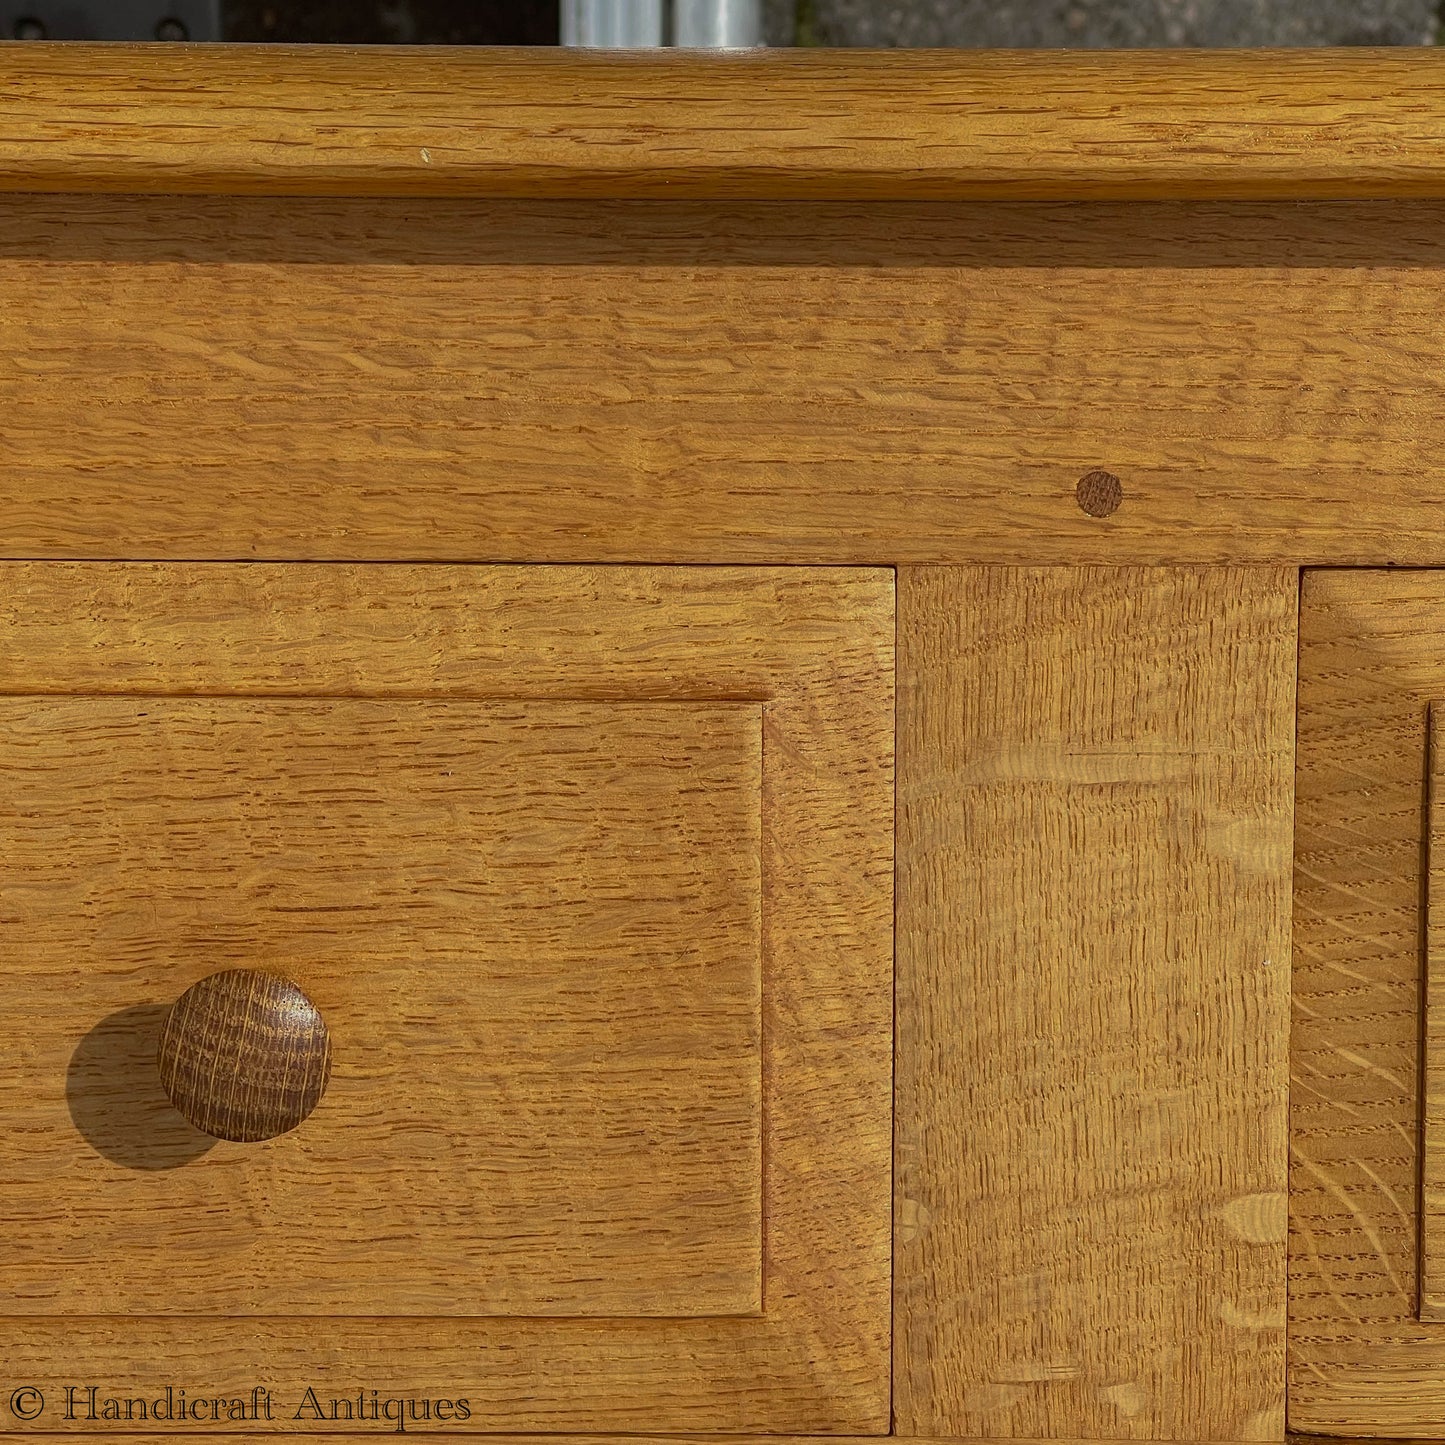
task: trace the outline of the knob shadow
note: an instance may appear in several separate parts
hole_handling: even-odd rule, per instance
[[[162,1086],[156,1066],[157,1042],[169,1005],[147,1004],[124,1008],[101,1019],[81,1040],[71,1057],[67,1075],[67,1103],[75,1128],[98,1153],[115,1163],[134,1170],[157,1171],[181,1167],[206,1153],[218,1141],[193,1127],[172,1105]]]

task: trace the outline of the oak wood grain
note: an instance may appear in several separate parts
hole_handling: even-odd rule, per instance
[[[696,1445],[699,1436],[651,1432],[638,1435],[611,1435],[604,1433],[569,1434],[561,1433],[543,1435],[499,1433],[488,1438],[495,1445]],[[769,1435],[766,1445],[876,1445],[879,1436],[837,1435]],[[1021,1437],[916,1437],[917,1445],[958,1445],[966,1439],[974,1445],[1046,1445],[1044,1440]],[[126,1430],[126,1445],[156,1445],[175,1438],[161,1431]],[[758,1445],[758,1436],[707,1432],[708,1445]],[[240,1445],[255,1434],[207,1430],[206,1438],[220,1445]],[[443,1439],[466,1439],[466,1434],[432,1424],[427,1430],[428,1436]],[[1076,1437],[1051,1437],[1047,1445],[1084,1445],[1084,1441]],[[1288,1436],[1290,1445],[1317,1445],[1315,1438],[1304,1436]],[[0,1432],[0,1440],[24,1440],[29,1432],[11,1431]],[[1198,1445],[1245,1445],[1241,1442],[1200,1441]]]
[[[766,51],[727,55],[690,52],[599,54],[576,50],[241,45],[173,46],[0,44],[0,187],[31,190],[534,196],[660,195],[782,199],[1176,197],[1323,199],[1445,194],[1444,57],[1428,48],[1177,51]]]
[[[496,1445],[696,1445],[699,1436],[647,1432],[640,1435],[608,1435],[604,1432],[581,1435],[511,1435],[502,1432],[489,1438]],[[1086,1445],[1079,1436],[1055,1436],[1047,1441],[1011,1435],[914,1435],[906,1437],[923,1445],[960,1445],[963,1440],[973,1445]],[[878,1435],[768,1435],[766,1445],[876,1445]],[[171,1432],[126,1431],[126,1445],[156,1445],[176,1438]],[[757,1436],[707,1432],[708,1445],[757,1445]],[[207,1431],[207,1438],[219,1445],[238,1445],[255,1434],[230,1431]],[[431,1439],[468,1439],[466,1434],[432,1424],[426,1432]],[[1305,1435],[1285,1436],[1290,1445],[1316,1445],[1315,1439]],[[364,1432],[328,1428],[328,1434],[354,1437]],[[1207,1445],[1246,1445],[1246,1441],[1209,1441]],[[4,1432],[4,1438],[23,1438],[22,1432]],[[370,1433],[377,1427],[373,1425],[363,1433]]]
[[[1434,1436],[1445,1409],[1445,1324],[1420,1317],[1421,1165],[1422,1023],[1428,830],[1428,721],[1431,704],[1445,698],[1445,574],[1434,571],[1327,571],[1306,571],[1302,588],[1297,795],[1291,1106],[1289,1421],[1299,1430],[1405,1439]]]
[[[0,555],[14,557],[373,559],[552,562],[1445,564],[1439,465],[1445,433],[1435,378],[1445,369],[1445,207],[1430,202],[1301,206],[866,205],[344,201],[0,196],[0,380]],[[1079,480],[1100,469],[1119,479],[1118,507],[1099,517],[1079,505]]]
[[[172,1005],[161,1026],[155,1054],[160,1081],[173,1106],[197,1129],[214,1137],[235,1142],[256,1142],[279,1136],[299,1126],[311,1114],[326,1088],[331,1073],[331,1043],[325,1019],[295,981],[260,968],[218,970],[188,987]],[[169,775],[156,781],[164,786],[172,781]]]
[[[103,1380],[119,1396],[156,1395],[167,1383],[198,1381],[219,1397],[340,1382],[389,1396],[468,1399],[463,1431],[685,1431],[884,1434],[889,1426],[891,1210],[893,573],[872,569],[477,567],[398,565],[22,564],[0,565],[0,694],[62,697],[372,698],[388,705],[456,702],[758,705],[762,732],[763,1315],[693,1319],[365,1318],[94,1316],[0,1318],[0,1354],[10,1375],[62,1402],[67,1383]],[[251,1429],[306,1433],[317,1425],[289,1414]],[[383,1270],[362,1280],[383,1304],[390,1281]]]
[[[1422,1321],[1445,1322],[1445,1013],[1445,700],[1430,703],[1426,751],[1427,811],[1424,890],[1425,894],[1421,1097],[1420,1241],[1419,1316]]]
[[[0,1008],[34,1019],[0,1083],[0,1113],[12,1138],[0,1175],[16,1227],[0,1243],[6,1314],[701,1317],[762,1312],[760,705],[86,697],[1,699],[0,840],[6,883],[0,938],[22,959],[0,979]],[[281,961],[336,1030],[335,1075],[317,1114],[295,1135],[231,1145],[167,1168],[164,1100],[129,1129],[153,1128],[161,1155],[118,1168],[111,1127],[141,1081],[99,1051],[68,1066],[78,1031],[130,1010],[135,1045],[152,1057],[158,1044],[135,1007],[240,976],[243,1004],[255,966]],[[256,1140],[222,1111],[223,1138]]]
[[[1286,1060],[1296,573],[1285,569],[1054,568],[903,569],[899,578],[899,824],[895,1412],[898,1434],[1280,1439],[1284,1424]]]

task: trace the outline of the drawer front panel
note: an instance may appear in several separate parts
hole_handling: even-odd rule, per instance
[[[0,719],[10,761],[0,772],[0,901],[8,1001],[27,1021],[22,1087],[0,1094],[0,1115],[26,1142],[0,1170],[8,1203],[0,1358],[45,1404],[16,1428],[63,1432],[116,1428],[105,1401],[269,1398],[270,1412],[191,1417],[194,1428],[312,1432],[359,1396],[443,1402],[446,1429],[483,1432],[670,1431],[879,1434],[888,1431],[892,1181],[893,573],[876,569],[20,563],[0,565]],[[108,1093],[103,1071],[142,1068],[165,1005],[194,981],[229,966],[292,973],[330,1028],[332,1079],[308,1119],[274,1140],[202,1147],[151,1093]],[[123,1107],[166,1120],[161,1136],[103,1150]]]
[[[1415,1438],[1437,1435],[1445,1412],[1445,1323],[1440,1320],[1439,1156],[1438,1003],[1425,1004],[1437,974],[1440,847],[1431,837],[1432,773],[1439,769],[1439,750],[1431,747],[1431,718],[1445,694],[1445,574],[1437,571],[1307,570],[1302,587],[1296,827],[1290,1177],[1289,1418],[1292,1428],[1348,1435]]]

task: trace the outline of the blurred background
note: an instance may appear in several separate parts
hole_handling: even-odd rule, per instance
[[[982,47],[1097,48],[1436,44],[1442,40],[1442,0],[749,0],[762,8],[755,24],[769,46]],[[0,34],[2,38],[212,40],[385,44],[550,45],[562,40],[561,6],[578,0],[0,0]],[[626,7],[633,0],[606,0]]]

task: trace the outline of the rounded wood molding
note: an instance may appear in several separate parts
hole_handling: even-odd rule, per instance
[[[218,1139],[251,1143],[277,1136],[296,1128],[316,1107],[330,1079],[330,1034],[317,1008],[297,984],[281,975],[254,969],[229,969],[210,975],[186,990],[171,1008],[161,1029],[157,1058],[161,1081],[174,1106],[197,1128]]]
[[[761,49],[753,52],[615,52],[555,47],[308,46],[234,43],[200,46],[71,42],[7,45],[0,52],[0,191],[521,198],[656,198],[700,200],[814,200],[1107,199],[1322,200],[1445,196],[1445,52],[1438,47],[1102,51]]]

